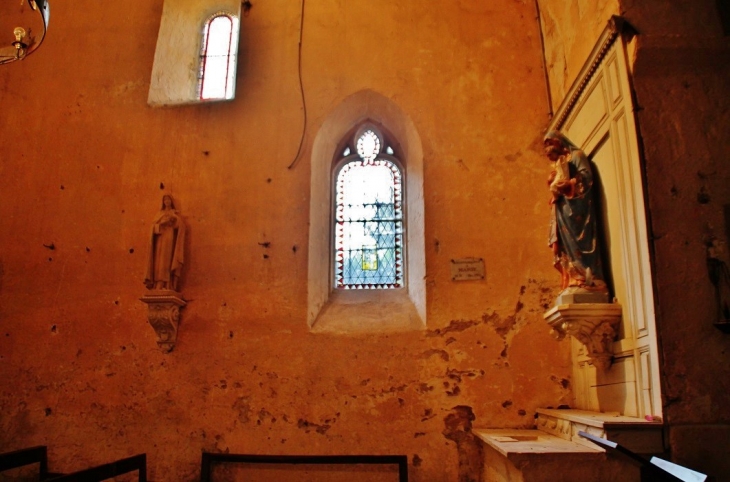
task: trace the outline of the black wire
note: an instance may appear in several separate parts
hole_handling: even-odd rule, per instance
[[[307,111],[305,98],[302,79],[302,39],[304,16],[305,0],[301,0],[300,28],[299,31],[298,58],[298,74],[301,98],[303,110],[303,124],[301,136],[297,152],[292,162],[288,167],[288,169],[293,169],[298,162],[301,152],[305,135],[307,124]]]

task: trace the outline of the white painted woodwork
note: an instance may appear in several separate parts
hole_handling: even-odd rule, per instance
[[[600,183],[600,201],[606,241],[605,245],[614,295],[623,308],[623,315],[617,340],[614,344],[614,362],[610,369],[602,372],[589,364],[584,347],[573,339],[573,365],[576,408],[598,411],[616,411],[628,416],[661,415],[657,346],[647,227],[640,158],[624,41],[620,37],[610,43],[605,34],[586,65],[594,67],[584,69],[550,128],[560,130],[586,153],[593,163]]]

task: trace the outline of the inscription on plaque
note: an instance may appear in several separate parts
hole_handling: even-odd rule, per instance
[[[451,268],[452,280],[457,281],[481,280],[485,279],[485,270],[483,258],[465,258],[463,259],[451,259]]]

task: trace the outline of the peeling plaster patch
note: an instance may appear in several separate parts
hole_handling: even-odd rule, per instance
[[[513,402],[510,400],[506,400],[501,404],[503,408],[507,408],[511,406],[512,406]]]
[[[462,382],[462,377],[466,376],[467,377],[474,378],[478,376],[482,376],[485,374],[484,370],[478,370],[474,369],[468,370],[464,370],[448,369],[446,373],[447,378],[454,380],[458,382]]]
[[[424,422],[431,419],[435,417],[436,415],[434,414],[432,409],[425,409],[424,411],[424,415],[422,416],[421,421]]]
[[[388,389],[381,389],[380,394],[381,396],[386,394],[390,394],[398,392],[404,392],[407,387],[408,386],[404,384],[397,387],[393,386]]]
[[[434,355],[438,355],[443,361],[447,361],[448,362],[450,358],[449,354],[445,350],[435,349],[431,349],[424,352],[421,356],[421,358],[427,359]]]
[[[443,336],[448,333],[453,332],[461,332],[471,327],[478,325],[479,323],[478,321],[470,320],[452,320],[447,327],[442,329],[430,330],[427,332],[427,336],[431,337],[438,336]]]
[[[420,383],[416,391],[421,394],[433,391],[434,387],[425,383]]]
[[[500,318],[496,312],[489,315],[485,314],[481,317],[483,322],[492,326],[497,334],[504,339],[505,339],[508,333],[513,329],[516,324],[516,318],[513,314],[504,318]]]
[[[553,375],[550,377],[551,381],[558,383],[562,388],[567,390],[570,386],[570,380],[563,378],[559,379],[557,376]]]
[[[315,424],[308,421],[304,419],[299,419],[297,425],[298,428],[303,429],[306,433],[310,433],[311,429],[313,429],[319,434],[324,435],[331,427],[331,425],[327,423],[321,424]]]
[[[476,419],[471,406],[459,405],[452,408],[452,412],[444,418],[444,423],[445,427],[442,433],[447,440],[454,441],[457,446],[459,466],[459,481],[477,481],[481,479],[483,456],[481,444],[472,433],[472,422]]]
[[[414,467],[417,467],[421,465],[422,461],[422,459],[416,454],[414,454],[412,458],[412,463]]]
[[[276,422],[276,418],[272,416],[272,414],[263,408],[258,412],[257,416],[258,420],[257,419],[257,424],[259,425],[268,418],[272,424]]]
[[[250,418],[251,411],[250,404],[250,399],[247,397],[239,397],[234,403],[232,408],[237,414],[237,418],[241,423],[245,423],[249,422]]]
[[[522,155],[522,153],[523,152],[519,151],[514,154],[509,154],[504,156],[507,161],[510,162],[514,162],[518,160]]]
[[[445,341],[445,345],[447,346],[457,341],[454,337],[450,337]]]
[[[414,434],[414,438],[418,438],[426,435],[426,433],[424,432],[417,432]]]
[[[554,301],[555,297],[557,294],[553,283],[548,283],[544,280],[529,279],[528,283],[536,285],[535,287],[539,296],[539,305],[540,309],[536,308],[530,309],[531,312],[544,311],[550,308]]]
[[[460,387],[457,385],[455,383],[453,389],[445,391],[446,395],[450,397],[454,397],[460,395],[461,391]],[[448,388],[449,386],[448,382],[446,382],[444,387]]]

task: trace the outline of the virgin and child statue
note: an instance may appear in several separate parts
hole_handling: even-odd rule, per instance
[[[554,267],[560,272],[562,289],[561,296],[572,295],[571,299],[582,298],[586,302],[608,302],[608,289],[605,281],[598,236],[595,196],[594,176],[591,165],[584,152],[559,131],[551,131],[544,137],[544,147],[547,157],[553,164],[553,170],[548,179],[551,213],[548,243],[552,251]]]

